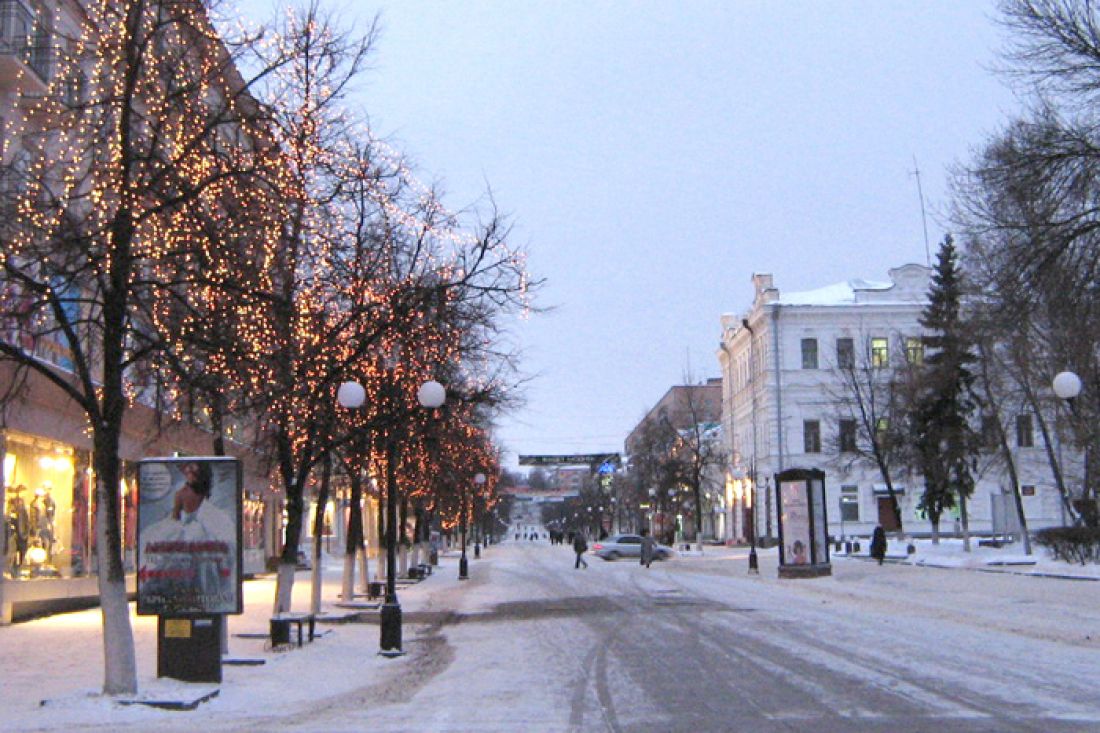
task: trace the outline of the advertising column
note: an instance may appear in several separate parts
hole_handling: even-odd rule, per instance
[[[158,675],[189,681],[221,682],[221,638],[225,615],[242,613],[242,504],[241,467],[237,459],[220,457],[148,458],[139,463],[137,606],[138,615],[158,615]]]
[[[792,469],[775,475],[779,525],[780,546],[779,559],[779,578],[817,577],[831,574],[825,501],[824,472],[812,469]]]

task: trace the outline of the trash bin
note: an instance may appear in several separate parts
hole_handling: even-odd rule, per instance
[[[220,614],[207,615],[180,617],[158,616],[157,663],[157,677],[167,677],[188,682],[222,682],[221,653],[221,631],[225,618]]]
[[[273,646],[288,644],[290,643],[290,621],[273,617],[270,621],[270,638]]]
[[[374,598],[382,596],[384,592],[384,583],[375,581],[368,584],[368,597]]]
[[[430,552],[429,557],[429,561],[430,565],[434,566],[438,566],[439,562],[439,555],[437,549],[433,548]]]

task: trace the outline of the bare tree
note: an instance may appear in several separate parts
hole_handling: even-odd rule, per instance
[[[845,472],[857,465],[871,466],[877,471],[887,491],[898,533],[904,534],[903,520],[895,484],[897,473],[908,467],[907,441],[905,437],[907,415],[905,411],[907,386],[911,382],[909,372],[921,355],[909,352],[903,337],[896,333],[889,341],[897,345],[892,355],[873,352],[870,335],[861,330],[852,339],[852,351],[841,356],[833,366],[838,379],[827,388],[832,402],[838,405],[837,428],[833,442],[834,463]]]

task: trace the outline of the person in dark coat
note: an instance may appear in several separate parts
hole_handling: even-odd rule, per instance
[[[579,533],[575,537],[573,543],[573,548],[576,554],[575,569],[579,569],[583,564],[584,569],[589,566],[583,557],[584,552],[588,549],[587,543],[583,535]]]
[[[880,524],[874,530],[869,550],[871,557],[876,559],[881,566],[885,557],[887,544],[884,530]]]
[[[648,529],[643,528],[641,532],[642,537],[640,557],[640,563],[647,568],[649,568],[654,558],[655,552],[655,541],[653,537],[649,535]]]

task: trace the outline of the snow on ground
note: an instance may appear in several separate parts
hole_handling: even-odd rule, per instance
[[[98,609],[64,614],[0,628],[0,727],[5,731],[113,730],[237,730],[281,727],[311,730],[327,708],[359,699],[387,702],[376,708],[380,729],[399,730],[400,716],[415,708],[436,716],[434,729],[444,729],[456,719],[453,701],[470,682],[467,666],[449,664],[454,654],[477,652],[480,689],[498,690],[478,704],[499,707],[502,719],[515,707],[513,676],[524,664],[532,633],[569,654],[569,644],[577,642],[571,618],[542,617],[533,624],[519,613],[488,623],[451,626],[444,644],[439,631],[448,614],[490,614],[498,605],[517,602],[508,580],[531,572],[520,549],[505,544],[486,549],[483,561],[471,561],[471,581],[457,581],[457,553],[446,554],[432,577],[400,591],[408,656],[394,661],[377,656],[378,626],[373,624],[322,625],[329,633],[302,649],[271,651],[264,640],[239,638],[233,634],[266,632],[274,590],[273,577],[245,582],[245,614],[230,618],[230,657],[264,659],[263,666],[225,666],[221,685],[195,685],[156,679],[156,618],[132,616],[142,699],[172,699],[217,690],[219,695],[190,713],[135,706],[99,696],[103,667]],[[747,548],[705,547],[634,581],[660,594],[678,586],[700,596],[752,607],[782,620],[784,633],[768,637],[775,643],[803,644],[808,629],[829,623],[830,646],[821,650],[824,662],[835,667],[902,664],[907,655],[919,657],[912,633],[899,640],[893,630],[900,621],[925,634],[961,680],[978,656],[1006,675],[988,682],[990,686],[1016,685],[1020,697],[1041,710],[1054,704],[1043,692],[1044,680],[1028,671],[1027,656],[1044,644],[1056,644],[1060,663],[1086,680],[1095,675],[1094,655],[1100,643],[1100,583],[1028,577],[1027,573],[1100,579],[1100,566],[1072,566],[1050,560],[1041,547],[1029,558],[1017,547],[977,547],[964,554],[959,540],[943,539],[938,547],[920,540],[911,556],[903,544],[892,542],[886,567],[867,560],[865,542],[859,557],[834,556],[834,577],[812,581],[778,580],[775,550],[760,550],[761,575],[747,575]],[[539,670],[539,685],[524,690],[523,709],[533,716],[555,721],[574,669]],[[604,564],[592,557],[591,575],[565,576],[578,593],[591,592],[589,578],[626,582],[629,563]],[[340,560],[332,557],[325,570],[325,612],[338,615]],[[1095,705],[1060,706],[1057,713],[1069,720],[1094,720]],[[309,572],[297,573],[294,610],[308,608]],[[572,566],[566,549],[540,544],[560,562]],[[975,588],[975,570],[996,572]],[[578,643],[578,667],[588,651]],[[853,608],[860,612],[860,622],[850,622]],[[860,650],[859,662],[843,650]],[[1003,631],[1019,642],[1005,644]]]

